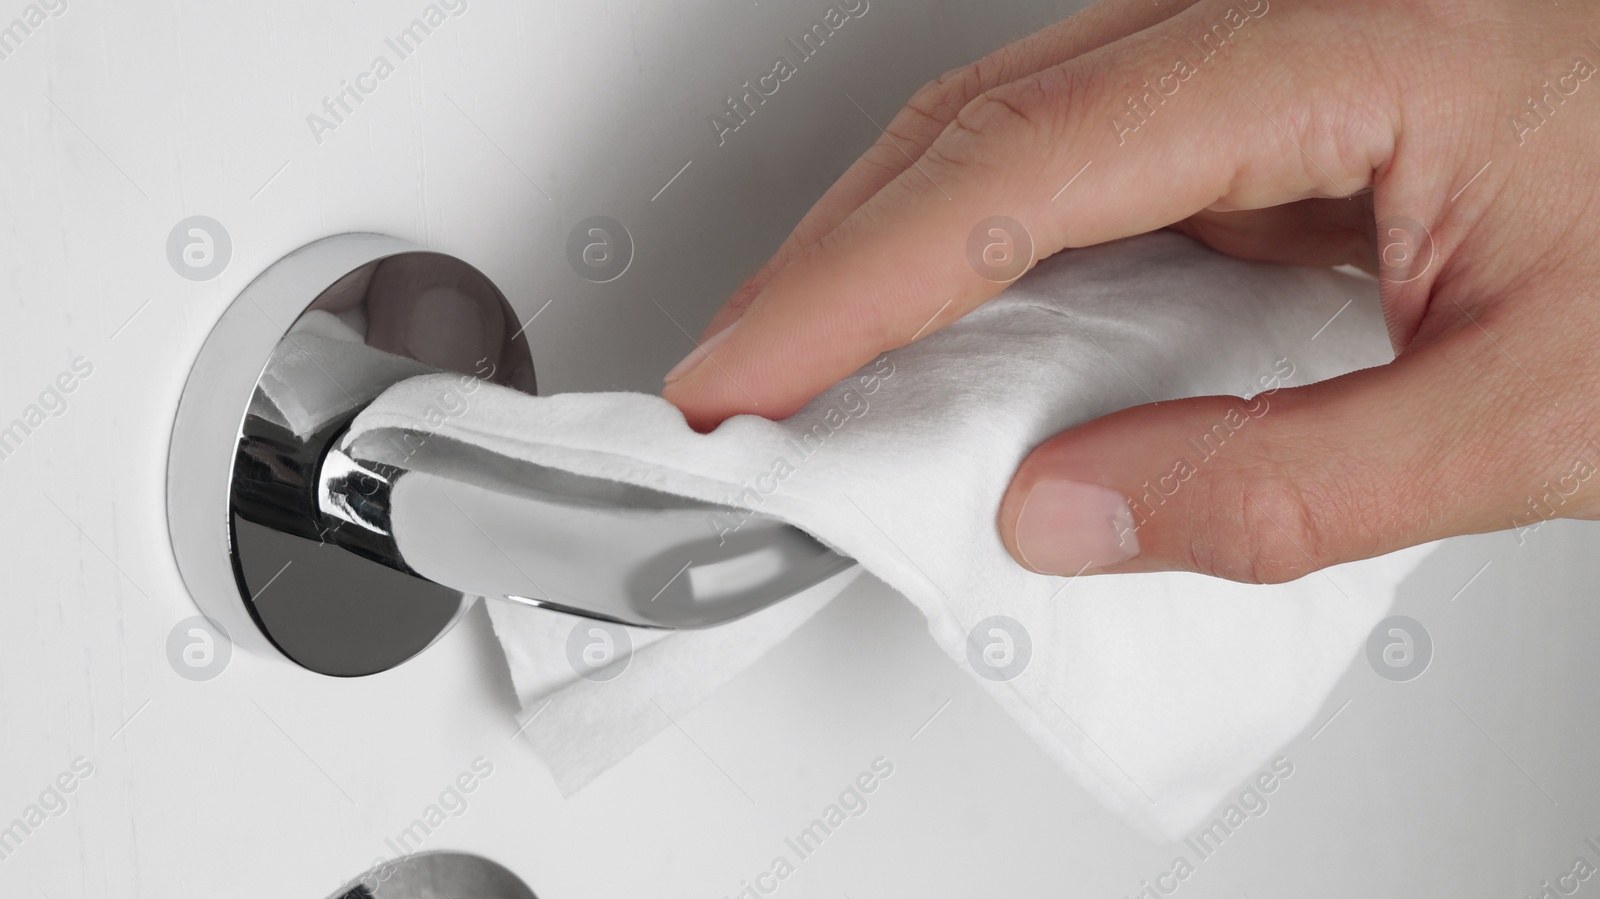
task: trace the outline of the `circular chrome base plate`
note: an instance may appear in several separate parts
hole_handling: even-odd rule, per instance
[[[363,406],[394,382],[429,371],[452,371],[533,392],[535,380],[526,342],[506,299],[485,276],[465,263],[394,238],[370,234],[344,234],[315,242],[285,257],[252,282],[227,309],[205,342],[184,389],[172,436],[168,473],[169,526],[180,571],[198,606],[236,642],[328,675],[355,676],[385,671],[416,655],[449,629],[468,605],[461,594],[345,549],[355,541],[328,542],[329,524],[318,513],[314,488],[323,451]]]

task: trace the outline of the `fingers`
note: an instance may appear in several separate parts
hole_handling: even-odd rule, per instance
[[[814,205],[770,260],[732,296],[704,330],[704,337],[715,335],[740,316],[768,281],[802,251],[835,228],[866,201],[919,159],[964,105],[984,92],[1162,22],[1195,1],[1187,0],[1157,4],[1142,0],[1114,0],[1091,7],[1075,16],[1034,33],[966,67],[948,73],[922,87],[887,125],[878,139]]]
[[[1083,246],[1163,227],[1206,209],[1255,209],[1315,196],[1347,196],[1371,183],[1372,172],[1392,148],[1393,122],[1382,99],[1353,75],[1329,88],[1349,95],[1337,122],[1321,121],[1304,106],[1307,86],[1277,63],[1267,4],[1241,3],[1224,8],[1243,19],[1230,28],[1227,47],[1203,63],[1183,59],[1179,49],[1212,31],[1219,4],[1200,4],[1152,28],[990,91],[966,105],[913,168],[906,170],[773,277],[734,327],[721,333],[710,359],[694,353],[663,391],[702,430],[741,411],[782,418],[879,353],[938,329],[991,297],[1033,260],[1067,246]],[[991,266],[989,252],[1020,258],[1019,266]],[[996,215],[1012,221],[997,232],[991,224]],[[1237,11],[1260,9],[1261,20]]]
[[[1059,435],[1036,448],[1020,466],[998,512],[999,531],[1012,556],[1030,570],[1052,574],[1187,570],[1252,583],[1281,583],[1336,563],[1366,558],[1445,536],[1520,527],[1594,507],[1600,447],[1570,425],[1585,416],[1565,395],[1559,405],[1508,364],[1484,363],[1493,348],[1477,325],[1465,323],[1389,365],[1307,387],[1266,392],[1250,400],[1212,397],[1128,409]]]

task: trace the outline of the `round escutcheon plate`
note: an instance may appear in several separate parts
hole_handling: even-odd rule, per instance
[[[459,259],[379,234],[343,234],[311,243],[269,267],[231,303],[203,345],[183,392],[174,426],[168,466],[169,527],[180,572],[201,611],[244,647],[282,656],[323,675],[356,676],[385,671],[416,655],[449,629],[469,604],[461,593],[373,560],[388,556],[378,549],[363,555],[364,542],[382,537],[351,532],[320,514],[314,488],[324,451],[364,406],[393,383],[415,375],[445,370],[535,393],[534,370],[520,324],[503,295],[481,272]]]

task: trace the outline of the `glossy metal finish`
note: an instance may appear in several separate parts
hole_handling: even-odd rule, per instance
[[[720,542],[708,525],[712,515],[732,511],[647,490],[528,466],[424,432],[385,441],[349,441],[349,422],[386,387],[414,375],[453,370],[469,386],[480,380],[534,392],[533,366],[521,327],[504,297],[482,274],[459,260],[378,235],[350,234],[321,240],[281,260],[250,285],[225,313],[200,353],[180,403],[169,465],[170,525],[179,566],[196,602],[240,644],[283,655],[312,670],[345,677],[383,671],[417,654],[451,626],[475,594],[652,628],[700,627],[727,621],[776,602],[853,564],[787,524],[744,512],[739,532]]]
[[[409,855],[373,868],[342,888],[331,899],[482,899],[538,899],[531,889],[519,878],[505,867],[476,855],[444,851]]]
[[[343,444],[323,463],[325,503],[372,534],[391,539],[400,564],[426,578],[475,593],[632,625],[667,628],[703,627],[735,619],[791,595],[854,564],[797,529],[777,520],[645,489],[506,460],[472,447],[433,436],[422,442]],[[720,540],[709,525],[713,515],[746,517],[738,531]]]
[[[384,552],[381,540],[322,519],[314,489],[324,450],[362,406],[401,377],[443,369],[470,371],[476,358],[492,355],[500,365],[491,379],[532,391],[532,364],[509,307],[490,281],[462,262],[380,234],[347,234],[318,241],[287,256],[264,272],[229,306],[202,347],[181,398],[172,436],[168,476],[169,527],[179,568],[195,602],[241,646],[283,656],[313,670],[332,675],[364,675],[388,669],[415,655],[444,633],[467,606],[460,592],[373,560]],[[411,322],[456,319],[458,340],[408,346]]]

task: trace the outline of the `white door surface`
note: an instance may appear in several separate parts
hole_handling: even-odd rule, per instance
[[[164,473],[175,407],[198,347],[226,305],[266,265],[313,239],[350,230],[384,232],[461,257],[491,276],[525,320],[542,391],[654,388],[700,326],[922,82],[1077,9],[1043,0],[871,0],[735,130],[712,119],[829,5],[825,0],[437,0],[279,0],[257,3],[4,0],[0,23],[0,428],[22,419],[0,462],[0,830],[0,897],[325,897],[392,850],[389,842],[466,771],[478,784],[425,846],[477,853],[511,868],[544,899],[746,896],[793,834],[879,756],[895,766],[869,807],[780,884],[783,897],[1143,896],[1183,849],[1137,836],[1052,765],[935,645],[908,603],[871,590],[830,608],[757,666],[585,790],[565,799],[521,739],[504,661],[481,606],[429,651],[391,673],[341,681],[241,651],[213,681],[186,680],[168,660],[168,634],[197,611],[178,574],[167,535]],[[1436,653],[1424,677],[1395,684],[1356,658],[1315,724],[1284,749],[1297,773],[1264,814],[1180,883],[1184,897],[1534,896],[1584,858],[1600,864],[1600,625],[1600,525],[1552,522],[1531,531],[1448,541],[1404,585],[1397,608],[1429,628]],[[568,230],[591,214],[626,222],[637,249],[626,277],[601,285],[575,277],[564,256]],[[174,263],[168,235],[191,215],[220,223],[208,255]]]

